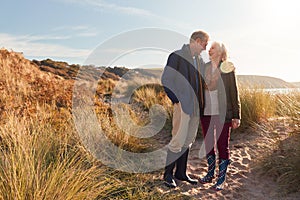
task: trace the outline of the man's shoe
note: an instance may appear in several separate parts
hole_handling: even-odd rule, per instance
[[[166,186],[172,188],[176,188],[177,186],[177,185],[172,175],[171,174],[167,174],[164,178],[164,182]]]
[[[187,175],[184,177],[182,177],[176,176],[176,173],[175,176],[175,178],[181,181],[185,181],[193,185],[197,185],[198,184],[198,180],[197,179],[193,179],[191,178]]]
[[[175,178],[182,181],[186,181],[191,184],[196,185],[198,182],[198,180],[190,178],[187,174],[186,172],[187,170],[187,165],[189,150],[189,148],[185,148],[181,150],[182,155],[177,159],[176,164]]]
[[[173,177],[173,171],[175,167],[176,163],[176,161],[178,158],[178,154],[173,152],[169,150],[167,151],[166,164],[165,171],[163,176],[164,182],[167,187],[174,188],[177,186],[175,181]]]

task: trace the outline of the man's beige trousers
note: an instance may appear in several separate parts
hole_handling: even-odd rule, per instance
[[[183,112],[180,103],[175,103],[173,109],[173,114],[172,123],[173,127],[172,130],[172,138],[168,146],[170,151],[177,153],[181,151],[183,147],[188,147],[190,148],[192,144],[195,140],[197,134],[199,122],[199,116],[191,116]]]

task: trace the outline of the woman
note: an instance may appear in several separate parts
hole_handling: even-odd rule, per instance
[[[205,90],[204,94],[205,100],[205,105],[202,112],[201,121],[205,144],[207,163],[208,161],[208,172],[206,176],[200,179],[201,184],[211,183],[215,173],[216,160],[215,147],[215,142],[219,155],[218,154],[219,161],[219,172],[217,182],[212,187],[213,189],[218,191],[223,189],[223,187],[225,180],[227,168],[230,163],[229,154],[229,141],[231,128],[238,128],[240,125],[240,118],[241,114],[240,103],[237,86],[235,72],[235,68],[232,63],[228,59],[228,55],[224,44],[217,42],[213,42],[209,51],[210,62],[205,65],[204,74],[204,84]]]

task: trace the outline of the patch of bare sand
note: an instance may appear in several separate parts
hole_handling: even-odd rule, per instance
[[[231,157],[232,163],[229,165],[225,187],[223,191],[215,192],[209,188],[215,183],[216,179],[212,183],[203,185],[199,183],[195,186],[189,184],[185,182],[177,181],[178,186],[175,190],[185,195],[191,199],[235,199],[250,200],[257,199],[261,200],[278,199],[282,199],[293,200],[300,199],[300,193],[295,193],[288,196],[284,196],[281,194],[277,185],[274,181],[272,177],[263,176],[260,171],[256,168],[258,160],[265,155],[265,152],[271,151],[278,137],[284,138],[288,134],[283,120],[277,123],[273,133],[263,129],[257,130],[246,130],[241,133],[232,134],[230,145]],[[205,175],[207,171],[207,164],[205,158],[199,158],[199,152],[202,145],[202,139],[197,139],[193,145],[189,156],[188,167],[188,174],[192,174],[193,177],[199,179]],[[174,192],[174,190],[166,188],[165,186],[161,186],[159,189],[162,193]]]

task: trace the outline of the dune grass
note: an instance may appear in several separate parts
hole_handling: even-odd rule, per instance
[[[150,85],[145,85],[141,87],[136,90],[135,91],[132,96],[132,103],[136,103],[140,105],[145,109],[143,110],[149,111],[149,109],[154,105],[158,105],[156,104],[162,105],[165,109],[170,119],[172,116],[172,108],[173,110],[172,104],[168,97],[165,94],[163,87],[159,84],[148,84]]]
[[[287,137],[282,140],[278,140],[274,147],[274,151],[269,152],[263,159],[261,163],[261,168],[264,174],[274,177],[274,180],[279,184],[280,188],[280,193],[285,194],[293,192],[300,192],[300,126],[299,128],[300,120],[300,92],[295,93],[283,94],[276,95],[276,114],[281,117],[284,117],[284,119],[288,124],[286,128],[287,132]]]
[[[155,189],[155,185],[160,183],[155,183],[151,174],[132,174],[118,171],[104,166],[89,154],[81,144],[75,132],[70,113],[65,110],[58,111],[47,105],[37,107],[38,112],[35,116],[27,117],[19,117],[12,113],[8,113],[8,117],[6,123],[0,126],[1,149],[0,166],[0,199],[108,199],[180,199],[178,194],[163,194]]]
[[[96,198],[101,185],[105,186],[105,180],[97,180],[96,177],[103,173],[104,169],[95,167],[87,155],[71,135],[74,131],[70,127],[68,121],[56,119],[56,113],[38,109],[39,113],[34,117],[25,117],[21,118],[10,112],[8,121],[0,127],[1,145],[0,197],[3,199],[83,199],[90,196]]]
[[[252,126],[256,126],[257,123],[264,121],[269,118],[274,116],[276,112],[276,103],[275,101],[276,97],[269,93],[261,91],[263,90],[257,89],[249,89],[245,87],[241,87],[240,90],[241,107],[242,115],[242,127]]]

